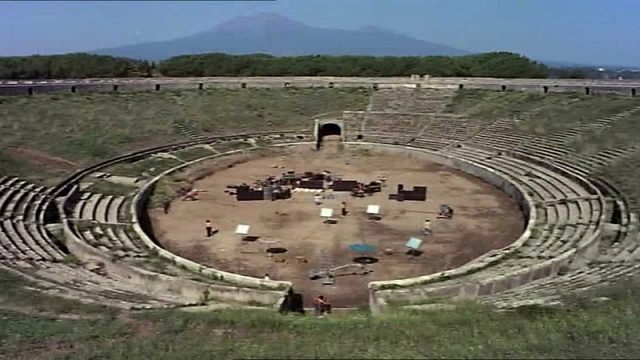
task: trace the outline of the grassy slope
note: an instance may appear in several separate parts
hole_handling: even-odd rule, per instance
[[[533,114],[529,120],[521,123],[518,129],[524,132],[544,135],[560,130],[577,126],[592,121],[601,117],[617,113],[640,103],[640,98],[601,95],[595,96],[588,96],[575,93],[552,93],[546,94],[513,91],[501,92],[485,90],[460,90],[446,110],[450,112],[466,114],[469,118],[486,123],[502,118],[511,118],[515,115],[529,112]]]
[[[210,135],[266,130],[262,125],[268,124],[271,128],[293,128],[310,127],[310,117],[319,113],[342,110],[361,110],[366,107],[370,91],[363,89],[212,89],[201,91],[173,91],[112,94],[107,93],[39,95],[30,97],[0,97],[0,149],[10,145],[35,149],[85,165],[134,149],[164,144],[171,141],[186,140],[183,136],[176,133],[173,122],[183,123],[197,134],[205,133]],[[0,175],[42,175],[40,167],[14,161],[0,150]],[[34,176],[34,181],[43,177]]]
[[[0,269],[0,287],[3,291],[0,295],[0,308],[27,308],[32,311],[39,312],[48,312],[56,314],[63,314],[72,313],[76,314],[113,315],[113,311],[105,306],[92,304],[82,304],[74,300],[66,299],[56,296],[43,294],[39,290],[39,285],[4,269]]]
[[[605,148],[618,147],[627,147],[640,145],[640,113],[637,112],[628,117],[617,121],[604,131],[600,130],[596,130],[585,134],[575,141],[572,146],[585,155],[593,154]]]
[[[282,316],[266,310],[240,311],[227,310],[207,313],[187,313],[176,311],[159,311],[127,316],[129,320],[122,320],[123,316],[92,320],[65,320],[53,321],[5,313],[0,318],[0,351],[11,356],[22,354],[38,344],[56,344],[64,351],[48,353],[57,359],[184,359],[277,358],[498,358],[636,358],[640,355],[639,324],[635,316],[640,310],[637,292],[618,287],[610,296],[613,300],[600,304],[575,302],[571,310],[548,310],[529,308],[514,312],[497,313],[478,305],[467,304],[456,310],[425,313],[405,311],[395,311],[376,318],[364,312],[336,315],[321,320],[310,316]]]
[[[466,114],[471,118],[486,123],[498,118],[510,118],[519,113],[531,112],[530,119],[519,124],[518,131],[540,135],[547,135],[553,132],[591,122],[596,119],[617,113],[640,104],[640,97],[609,96],[603,95],[592,96],[570,93],[560,93],[540,94],[521,92],[501,92],[482,90],[464,90],[458,92],[447,111]],[[631,116],[614,122],[608,129],[588,132],[569,145],[579,153],[588,156],[606,148],[640,146],[640,114],[636,113]],[[640,211],[640,156],[640,152],[635,154],[599,171],[602,175],[614,181],[627,197],[634,211]]]
[[[640,152],[637,152],[631,156],[608,167],[600,170],[601,174],[605,177],[612,179],[619,191],[621,191],[626,197],[629,202],[629,208],[637,214],[640,213]]]
[[[585,155],[593,154],[605,148],[640,146],[640,114],[636,113],[629,117],[618,121],[605,131],[596,131],[586,134],[575,142],[572,146]],[[606,168],[600,169],[600,175],[612,179],[620,190],[627,196],[632,210],[640,213],[640,151],[634,153],[630,156],[619,161]]]
[[[5,153],[0,150],[0,176],[6,175],[17,176],[30,180],[38,184],[48,186],[52,186],[58,183],[68,172],[62,169],[58,170],[38,166],[38,165],[22,159],[17,159],[9,154]]]

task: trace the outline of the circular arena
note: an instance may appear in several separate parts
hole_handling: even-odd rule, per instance
[[[51,294],[124,308],[177,307],[203,305],[280,307],[290,290],[303,294],[306,306],[317,293],[327,294],[337,308],[368,307],[376,314],[392,306],[427,308],[450,299],[474,298],[502,309],[534,304],[554,305],[568,292],[583,292],[621,280],[639,271],[637,221],[624,192],[595,170],[638,148],[608,148],[588,157],[575,154],[568,146],[569,140],[609,126],[640,111],[639,105],[582,126],[546,135],[526,135],[515,130],[513,121],[498,118],[483,124],[442,111],[459,87],[377,86],[367,111],[344,111],[318,115],[296,129],[201,137],[124,154],[82,169],[57,185],[46,189],[11,175],[0,180],[0,255],[3,267],[39,284]],[[133,191],[94,190],[97,181],[132,187]],[[272,185],[291,194],[280,198],[272,193]],[[211,220],[211,237],[205,232],[205,220]],[[443,204],[455,212],[441,215]],[[333,184],[355,183],[342,190]],[[425,199],[420,199],[420,188],[425,187]],[[432,221],[426,232],[424,220]],[[244,190],[249,198],[240,199]]]
[[[198,195],[197,201],[184,201],[178,198],[169,205],[168,214],[156,207],[149,213],[153,232],[158,243],[175,254],[207,266],[230,272],[257,277],[268,274],[271,279],[291,281],[294,288],[310,301],[313,294],[325,293],[337,304],[350,307],[365,306],[368,302],[367,284],[372,281],[406,278],[418,274],[428,274],[457,267],[489,251],[502,248],[519,237],[524,227],[518,204],[497,188],[463,172],[428,160],[428,156],[410,151],[400,154],[378,146],[359,146],[353,143],[339,150],[333,142],[316,151],[314,144],[283,146],[265,153],[258,150],[218,157],[195,166],[206,171],[207,176],[192,183],[194,188],[207,190]],[[385,180],[379,191],[356,197],[349,185],[343,191],[310,189],[298,186],[294,187],[290,199],[239,201],[228,187],[230,183],[249,183],[282,173],[295,172],[294,168],[319,174],[325,171],[346,181],[361,181],[376,180],[383,174]],[[398,184],[428,185],[428,201],[389,200],[389,196],[396,193]],[[406,241],[411,237],[422,238],[423,221],[432,218],[435,234],[424,239],[419,256],[407,255]],[[440,204],[446,204],[457,211],[451,219],[436,221]],[[234,231],[238,224],[249,224],[251,241],[242,241]],[[209,238],[205,236],[204,220],[208,218],[219,232]],[[380,206],[380,220],[372,220],[366,212],[369,205]],[[332,270],[332,279],[310,279],[310,273]],[[363,252],[349,249],[361,243],[374,246],[376,250]],[[320,216],[323,208],[333,210],[333,224]],[[363,255],[376,262],[363,267],[354,260]],[[268,249],[286,249],[281,254],[271,254]],[[346,215],[340,214],[343,201],[346,206]],[[323,196],[318,205],[314,200],[314,196]],[[333,285],[322,285],[329,280]],[[340,180],[330,182],[335,186]]]

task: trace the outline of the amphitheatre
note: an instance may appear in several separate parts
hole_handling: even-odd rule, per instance
[[[106,97],[175,96],[221,91],[320,96],[313,92],[358,94],[360,103],[352,108],[328,108],[329,112],[299,115],[295,122],[261,117],[248,128],[189,122],[189,111],[160,131],[173,132],[169,141],[159,140],[149,147],[143,141],[115,156],[92,155],[91,160],[50,184],[35,183],[4,168],[0,181],[0,262],[3,269],[30,281],[33,287],[46,294],[127,309],[143,309],[205,306],[278,308],[290,286],[304,294],[306,304],[318,293],[328,294],[338,308],[369,308],[375,315],[396,307],[427,309],[454,299],[473,299],[500,308],[560,304],[567,293],[583,293],[624,280],[640,271],[640,253],[637,212],[640,199],[633,184],[640,148],[633,133],[640,118],[640,105],[635,91],[640,84],[618,81],[529,80],[414,78],[373,79],[307,78],[148,80],[1,84],[1,100],[7,120],[27,117],[11,106],[45,97],[54,102],[95,101]],[[224,191],[227,185],[275,175],[285,171],[329,171],[364,182],[383,174],[389,177],[380,194],[355,200],[338,193],[324,205],[338,210],[342,200],[348,201],[351,213],[333,225],[323,224],[310,193],[295,193],[290,200],[237,202]],[[348,264],[354,256],[346,246],[363,241],[376,245],[371,274],[339,276],[331,286],[307,279],[310,269]],[[452,220],[435,220],[433,236],[424,239],[421,257],[408,258],[403,249],[408,237],[421,237],[422,219],[436,216],[438,205],[447,203],[457,210]],[[286,253],[268,257],[262,244],[242,244],[233,229],[243,222],[250,222],[254,233],[285,248]],[[387,199],[398,184],[428,186],[426,202],[398,202]],[[183,185],[205,190],[196,201],[181,201],[176,191]],[[363,213],[370,204],[381,204],[382,220],[369,222]],[[11,148],[15,156],[46,156],[25,146]],[[210,218],[219,231],[212,238],[204,238],[204,220]],[[172,202],[168,215],[158,206],[163,200]],[[393,248],[392,255],[381,254],[382,248]],[[564,118],[549,118],[552,110]],[[57,157],[50,163],[65,163]]]

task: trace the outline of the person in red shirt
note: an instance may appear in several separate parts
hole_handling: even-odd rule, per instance
[[[322,295],[321,295],[316,298],[315,298],[313,303],[315,311],[315,313],[317,317],[324,317],[325,312],[326,313],[331,313],[331,305],[328,300]]]

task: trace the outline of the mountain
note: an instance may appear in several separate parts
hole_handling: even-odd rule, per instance
[[[280,56],[315,55],[359,55],[392,56],[464,55],[468,52],[443,45],[428,42],[371,26],[364,27],[357,30],[342,30],[313,27],[277,14],[264,13],[252,16],[239,17],[223,23],[210,30],[171,40],[145,43],[91,51],[96,54],[127,57],[136,59],[157,60],[165,59],[176,55],[206,53],[249,54],[262,53]]]

